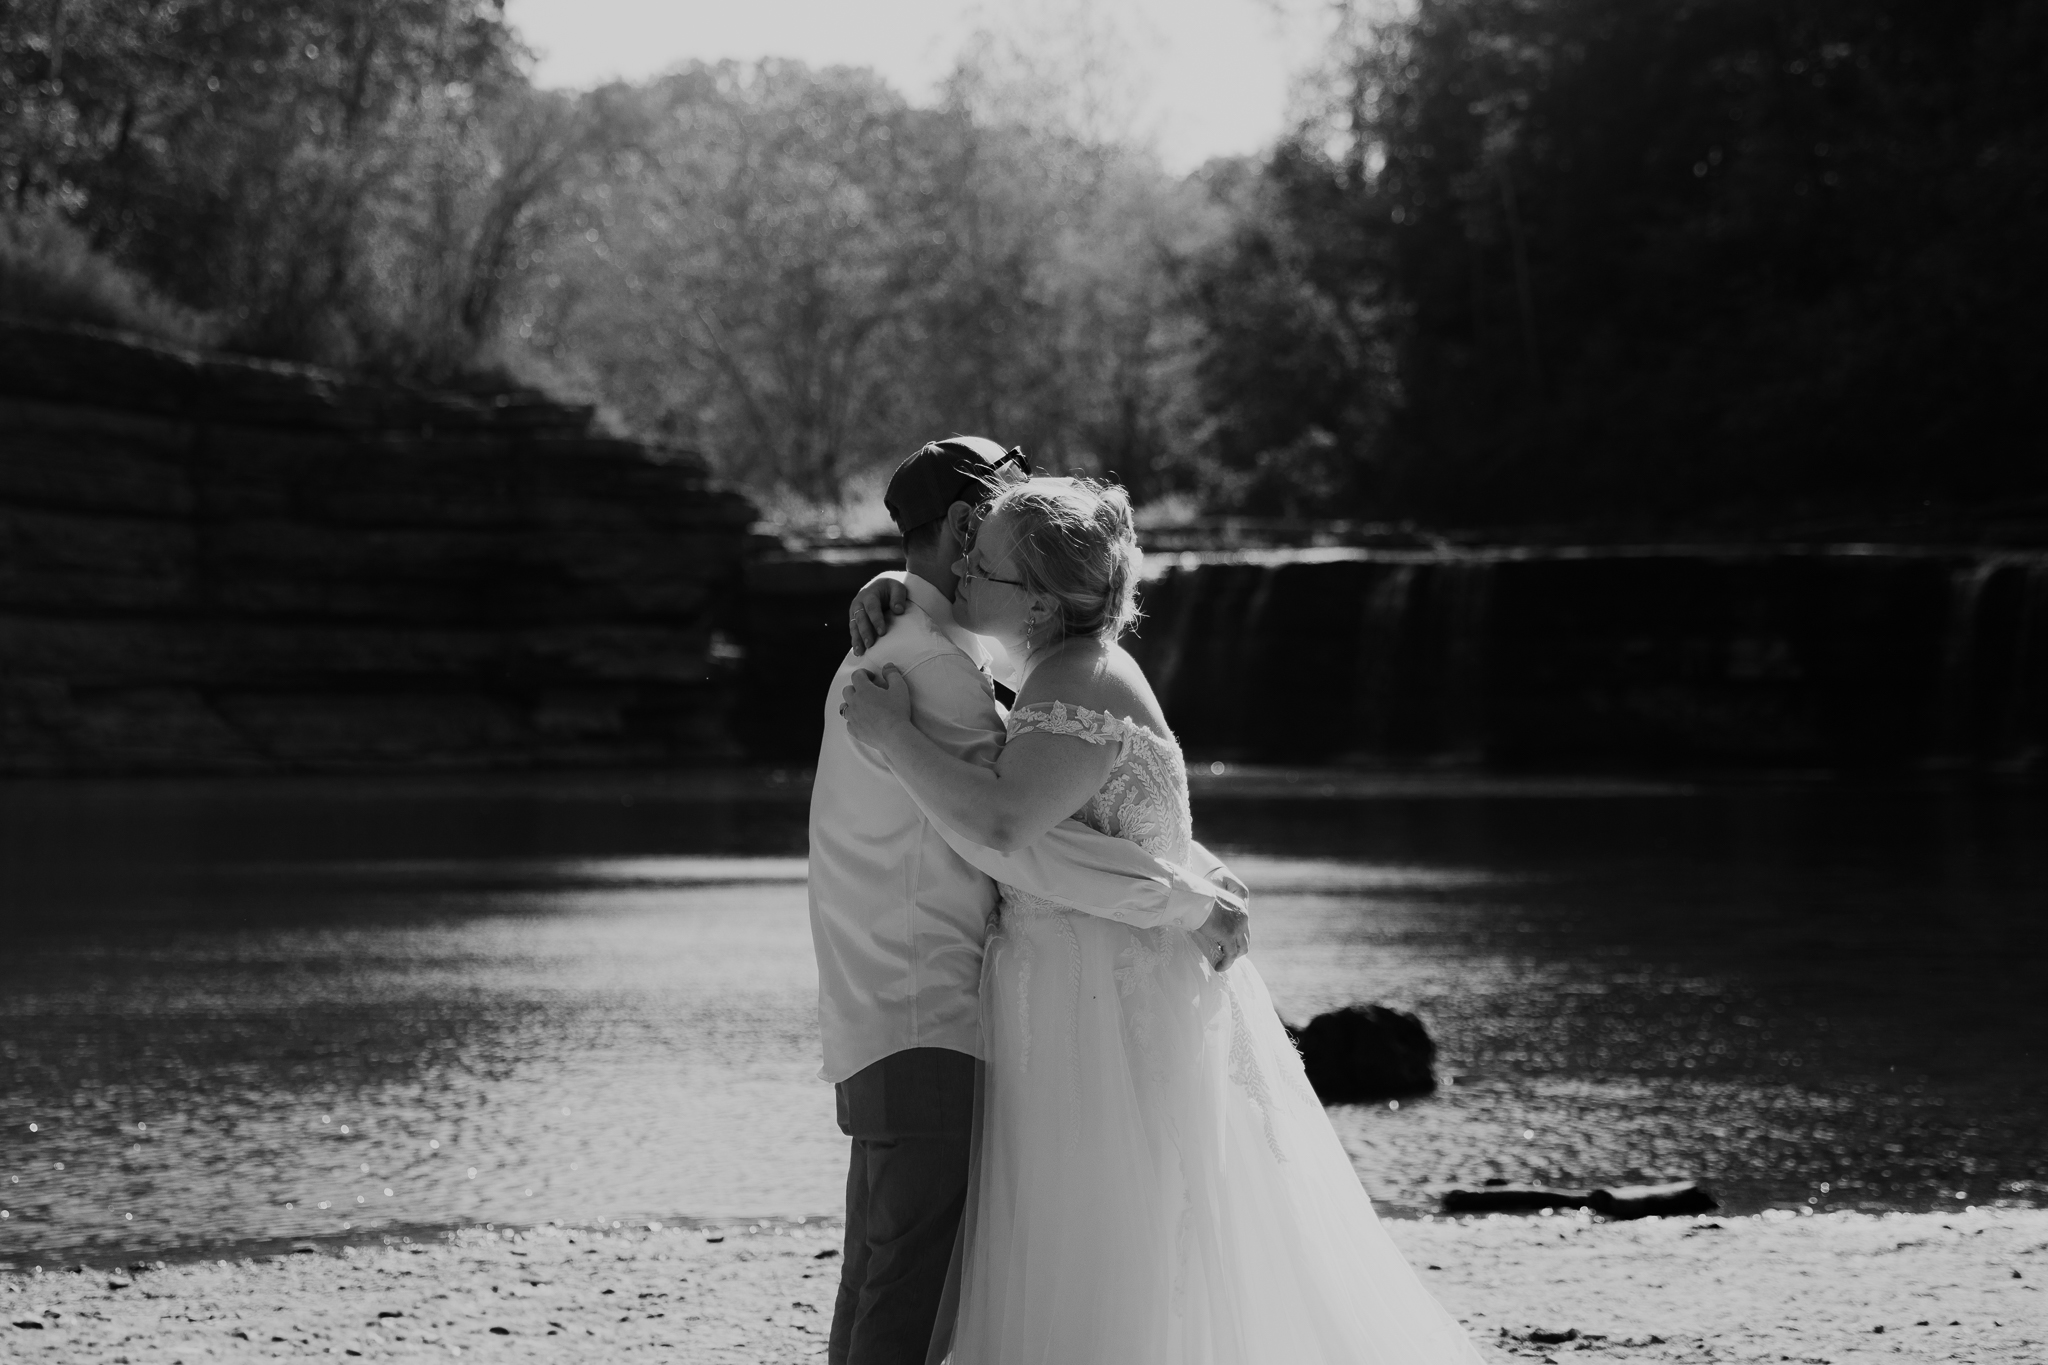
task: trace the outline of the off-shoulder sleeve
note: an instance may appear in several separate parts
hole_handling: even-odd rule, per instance
[[[1127,740],[1133,725],[1131,721],[1059,701],[1031,703],[1011,710],[1008,723],[1008,735],[1013,738],[1020,734],[1034,731],[1074,737],[1096,744],[1114,744],[1121,748]]]

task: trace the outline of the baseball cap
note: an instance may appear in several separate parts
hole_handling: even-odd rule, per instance
[[[1020,475],[1030,473],[1020,446],[1007,449],[986,437],[958,435],[926,444],[903,461],[892,476],[885,493],[885,506],[902,536],[944,515],[954,502],[978,503],[995,487],[1005,466],[1014,466]]]

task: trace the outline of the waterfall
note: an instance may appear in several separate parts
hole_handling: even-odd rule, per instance
[[[1145,591],[1144,598],[1162,597],[1168,606],[1167,619],[1159,622],[1156,649],[1141,623],[1139,640],[1133,646],[1142,650],[1154,690],[1171,715],[1178,685],[1193,634],[1196,630],[1205,589],[1215,577],[1185,563],[1157,581]]]
[[[1975,750],[1973,723],[1977,709],[1979,624],[1986,588],[2002,565],[1995,559],[1967,564],[1952,571],[1950,603],[1942,648],[1930,760],[1939,767],[1961,767],[1970,764]]]
[[[1145,601],[1157,608],[1153,629],[1144,629],[1128,643],[1145,669],[1177,734],[1190,737],[1203,749],[1230,755],[1256,745],[1251,703],[1265,683],[1264,655],[1271,643],[1257,636],[1272,603],[1275,568],[1243,563],[1191,564],[1185,561],[1148,586]]]
[[[2040,768],[2048,753],[2048,683],[2048,559],[2038,559],[2025,567],[2010,682],[2000,718],[1995,762],[2002,768],[2022,772]]]
[[[1266,636],[1280,568],[1270,563],[1257,567],[1255,584],[1242,618],[1238,646],[1229,656],[1227,675],[1219,679],[1228,695],[1238,700],[1229,724],[1235,747],[1250,751],[1268,747],[1271,708],[1258,704],[1275,695],[1272,685],[1279,681],[1274,667],[1276,652],[1290,642]]]
[[[1443,759],[1454,764],[1477,764],[1485,759],[1487,747],[1487,643],[1494,564],[1485,560],[1469,559],[1444,562],[1437,569],[1443,585],[1443,619],[1445,635],[1445,663],[1442,695]]]
[[[1969,552],[1859,546],[1623,549],[1551,548],[1438,553],[1353,547],[1182,558],[1147,584],[1148,628],[1131,643],[1190,756],[1257,763],[1434,762],[1447,765],[1773,767],[1841,770],[1955,768],[2041,773],[2048,764],[2048,555],[2032,550]],[[1769,669],[1751,657],[1767,637]]]
[[[1386,756],[1397,749],[1393,724],[1408,652],[1404,648],[1420,567],[1413,563],[1394,564],[1363,594],[1354,640],[1353,734],[1346,748],[1362,756]]]

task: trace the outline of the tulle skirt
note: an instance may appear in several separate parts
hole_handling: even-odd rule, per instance
[[[958,1312],[949,1352],[935,1342],[934,1358],[970,1365],[1472,1365],[1482,1360],[1460,1326],[1440,1308],[1385,1234],[1302,1068],[1254,965],[1247,959],[1216,975],[1185,930],[1147,929],[1006,900],[987,947],[981,992],[989,1062],[981,1100],[978,1169],[955,1271]]]

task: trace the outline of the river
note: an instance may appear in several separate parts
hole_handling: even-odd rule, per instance
[[[803,870],[804,774],[754,772],[711,776],[14,783],[0,792],[0,1264],[244,1247],[307,1236],[499,1223],[814,1218],[836,1212],[845,1153],[818,1065]],[[1731,1210],[2048,1204],[2048,803],[2038,790],[1959,783],[1556,781],[1224,769],[1196,774],[1197,827],[1256,887],[1254,955],[1290,1019],[1358,1000],[1417,1010],[1440,1042],[1442,1089],[1428,1100],[1330,1110],[1368,1188],[1391,1215],[1426,1213],[1442,1185],[1499,1177],[1577,1185],[1688,1175],[1708,1181]]]

